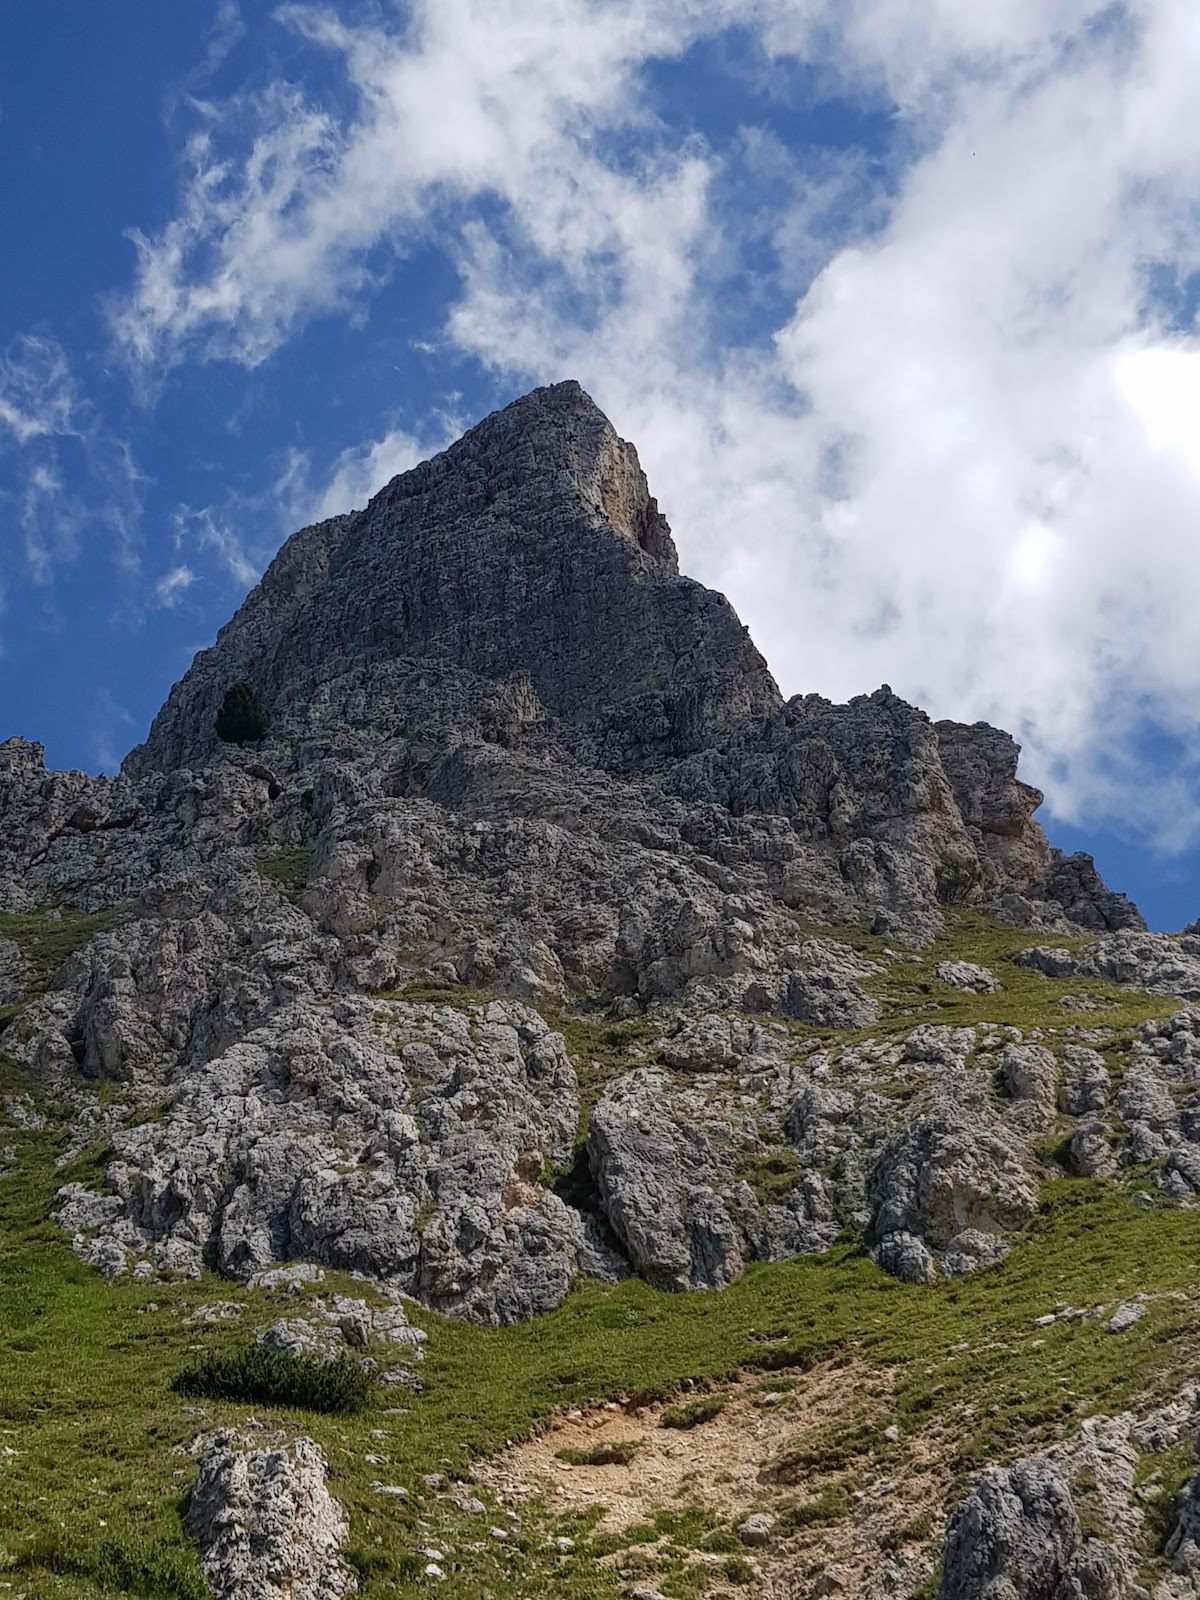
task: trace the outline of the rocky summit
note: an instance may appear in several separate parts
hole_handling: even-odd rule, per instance
[[[1200,1595],[1196,1273],[1200,1214],[1200,935],[1155,935],[1085,857],[1049,849],[1011,737],[984,724],[935,723],[885,688],[843,704],[782,694],[726,598],[687,578],[635,455],[578,385],[565,382],[518,400],[351,512],[294,534],[212,648],[199,654],[115,779],[46,771],[41,747],[17,737],[0,746],[0,1485],[0,1579],[16,1596],[148,1595],[307,1600],[329,1595],[886,1597],[974,1600],[1130,1600]]]

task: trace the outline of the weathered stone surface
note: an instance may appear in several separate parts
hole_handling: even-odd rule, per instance
[[[757,1194],[749,1179],[765,1142],[753,1111],[722,1096],[716,1084],[677,1089],[656,1069],[640,1069],[616,1080],[606,1091],[589,1122],[588,1151],[603,1215],[637,1272],[656,1287],[671,1290],[721,1287],[737,1279],[750,1259],[776,1259],[827,1248],[839,1227],[828,1185],[819,1172],[798,1170],[792,1187],[768,1200]]]
[[[1064,1594],[1070,1568],[1081,1538],[1078,1518],[1065,1476],[1049,1461],[1031,1458],[1007,1468],[987,1468],[974,1489],[953,1515],[948,1534],[939,1600],[1057,1600]]]
[[[1123,930],[1076,951],[1049,946],[1036,946],[1018,953],[1014,960],[1052,977],[1089,977],[1190,1000],[1200,999],[1200,937],[1193,935],[1169,935]]]
[[[1055,1119],[1058,1084],[1058,1065],[1052,1053],[1043,1046],[1036,1043],[1009,1041],[1001,1050],[999,1060],[1000,1077],[1005,1092],[1013,1103],[1014,1118],[1025,1131],[1031,1134],[1041,1132],[1053,1125]]]
[[[340,1554],[349,1533],[344,1513],[325,1487],[327,1465],[321,1450],[306,1437],[264,1450],[229,1433],[217,1435],[208,1445],[187,1507],[187,1529],[199,1546],[202,1569],[216,1600],[337,1600],[356,1591],[357,1579]]]
[[[74,1232],[102,1229],[106,1247],[150,1255],[163,1270],[196,1271],[210,1255],[229,1274],[255,1279],[274,1262],[300,1256],[344,1269],[362,1270],[411,1290],[442,1310],[486,1321],[508,1321],[558,1303],[575,1273],[583,1241],[579,1218],[539,1184],[543,1169],[567,1159],[577,1120],[574,1075],[561,1038],[536,1014],[515,1003],[495,1002],[469,1009],[344,999],[325,1012],[285,1007],[241,1042],[185,1076],[165,1117],[119,1133],[108,1179],[113,1194],[101,1198],[71,1191],[60,1218]]]
[[[78,1107],[72,1153],[103,1137],[113,1150],[102,1194],[69,1185],[56,1212],[80,1256],[106,1272],[197,1274],[205,1264],[253,1282],[294,1259],[369,1274],[453,1315],[504,1322],[557,1305],[580,1270],[616,1277],[631,1263],[657,1283],[681,1288],[728,1282],[746,1263],[825,1247],[842,1225],[869,1222],[868,1176],[896,1125],[889,1080],[905,1079],[921,1105],[975,1041],[920,1028],[903,1044],[805,1051],[792,1024],[858,1030],[877,1020],[880,965],[823,929],[842,921],[917,945],[941,927],[943,905],[968,903],[1053,932],[1118,925],[1107,890],[1048,850],[1006,734],[931,721],[885,687],[838,707],[814,694],[785,701],[725,598],[679,575],[674,546],[635,457],[577,385],[562,383],[487,419],[444,454],[393,481],[366,509],[297,533],[211,649],[200,653],[117,779],[46,772],[40,747],[15,739],[0,746],[0,901],[15,911],[49,905],[111,916],[6,1029],[5,1052]],[[933,1251],[952,1272],[985,1262],[1023,1206],[1016,1112],[958,1133],[909,1132],[908,1186],[877,1246],[900,1263]],[[647,1020],[658,1055],[612,1074],[586,1132],[599,1210],[582,1212],[557,1194],[551,1174],[579,1167],[577,1077],[562,1039],[525,1003]],[[253,684],[269,730],[255,749],[221,745],[212,724],[226,689],[238,678]],[[1168,1127],[1146,1081],[1129,1143],[1159,1137],[1175,1162],[1170,1183],[1190,1183],[1185,1115]],[[0,943],[0,1000],[28,975]],[[443,1005],[463,984],[506,1000]]]
[[[938,1600],[1127,1600],[1134,1592],[1142,1514],[1134,1493],[1138,1453],[1131,1443],[1136,1421],[1131,1414],[1087,1419],[1078,1435],[1044,1453],[1021,1460],[1006,1468],[988,1467],[950,1519]],[[1079,1507],[1086,1503],[1089,1523],[1104,1527],[1104,1539],[1082,1532]]]
[[[769,1513],[755,1513],[740,1523],[737,1530],[739,1538],[744,1545],[752,1548],[765,1546],[769,1544],[774,1526],[774,1519]]]
[[[1189,1480],[1179,1497],[1177,1521],[1168,1539],[1165,1554],[1171,1568],[1171,1575],[1156,1589],[1155,1600],[1188,1600],[1200,1594],[1200,1472]]]
[[[1127,1330],[1138,1322],[1145,1313],[1145,1304],[1138,1301],[1125,1302],[1118,1306],[1109,1319],[1107,1326],[1109,1333],[1119,1333]]]
[[[1061,907],[1073,923],[1098,931],[1145,927],[1139,912],[1125,896],[1108,891],[1096,871],[1091,857],[1081,853],[1067,857],[1057,850],[1042,851],[1031,828],[1032,817],[1043,798],[1040,792],[1016,779],[1018,747],[1008,734],[983,723],[967,726],[946,721],[936,724],[940,757],[960,814],[978,854],[989,892],[1018,924],[1028,921],[1030,901],[1050,901]]]
[[[1066,1115],[1081,1117],[1105,1111],[1108,1106],[1111,1092],[1111,1078],[1102,1058],[1095,1050],[1072,1044],[1065,1048],[1065,1069],[1063,1083],[1058,1095],[1058,1108]]]
[[[945,982],[968,993],[989,994],[998,992],[1002,987],[989,968],[967,961],[942,961],[935,966],[935,974]]]
[[[859,980],[880,970],[876,964],[861,959],[848,947],[825,940],[807,940],[799,952],[801,964],[788,980],[782,1008],[793,1018],[820,1026],[852,1029],[867,1026],[878,1018],[881,1008],[861,988]]]
[[[20,999],[26,983],[25,964],[19,946],[11,940],[0,938],[0,1007],[11,1005]]]
[[[937,1275],[933,1253],[922,1239],[907,1231],[895,1229],[882,1235],[872,1250],[872,1259],[885,1271],[902,1281],[915,1284],[932,1282]]]
[[[1036,1205],[1036,1188],[1027,1170],[1022,1146],[1000,1120],[979,1083],[965,1074],[948,1075],[938,1086],[929,1109],[883,1148],[870,1175],[872,1228],[878,1259],[884,1265],[895,1255],[894,1235],[919,1238],[930,1251],[945,1252],[941,1270],[953,1273],[1000,1258],[1008,1235],[1028,1222]],[[981,1250],[975,1235],[985,1235],[995,1243]]]

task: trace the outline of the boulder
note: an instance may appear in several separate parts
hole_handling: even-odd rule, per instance
[[[260,1448],[229,1432],[209,1441],[187,1506],[187,1531],[198,1543],[203,1574],[216,1600],[337,1600],[358,1590],[357,1580],[341,1554],[349,1534],[345,1515],[326,1487],[327,1464],[319,1447],[303,1436],[272,1448]]]

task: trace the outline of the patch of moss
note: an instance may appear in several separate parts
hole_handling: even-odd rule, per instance
[[[852,1503],[845,1489],[838,1485],[824,1487],[814,1498],[801,1502],[792,1500],[781,1503],[776,1516],[777,1530],[782,1534],[801,1529],[832,1524],[842,1520],[849,1515],[852,1509]]]
[[[728,1395],[708,1395],[684,1404],[668,1407],[660,1416],[660,1426],[667,1429],[688,1430],[714,1419],[723,1411],[728,1403]]]
[[[1065,1012],[1058,1003],[1064,994],[1090,995],[1107,1002],[1094,1019],[1109,1028],[1126,1029],[1177,1010],[1178,1003],[1155,998],[1111,984],[1084,978],[1054,979],[1015,963],[1014,956],[1037,943],[1078,950],[1090,942],[1087,936],[1071,937],[1041,934],[1000,924],[976,911],[947,909],[944,928],[918,962],[890,962],[884,976],[865,980],[864,987],[883,1003],[884,1015],[880,1022],[862,1032],[866,1035],[908,1030],[924,1021],[953,1026],[977,1025],[986,1022],[1023,1028],[1061,1028],[1080,1024],[1080,1014]],[[945,961],[970,961],[990,969],[1002,986],[998,994],[977,995],[955,989],[936,978],[936,965]]]
[[[721,1572],[726,1581],[737,1586],[747,1586],[755,1583],[759,1575],[757,1568],[746,1556],[736,1555],[728,1558],[722,1565]]]
[[[82,1580],[91,1594],[139,1596],[151,1600],[210,1600],[210,1592],[191,1553],[175,1542],[158,1535],[117,1538],[102,1537],[93,1542],[57,1529],[38,1537],[12,1564],[10,1569],[36,1581],[49,1575]]]
[[[841,1425],[821,1436],[809,1439],[781,1451],[767,1469],[770,1479],[778,1483],[793,1484],[803,1483],[814,1476],[843,1470],[858,1458],[876,1453],[882,1443],[882,1430],[876,1425],[859,1423],[852,1425]]]
[[[255,860],[259,874],[277,884],[287,899],[298,904],[302,892],[307,884],[314,852],[305,848],[291,848],[278,851],[260,853]]]
[[[743,1158],[737,1169],[737,1177],[750,1185],[760,1203],[767,1204],[783,1200],[794,1190],[801,1178],[803,1170],[796,1152],[784,1145],[768,1150],[757,1150]]]
[[[69,910],[43,909],[34,912],[0,914],[0,938],[11,940],[20,948],[25,965],[27,983],[25,1000],[46,992],[65,961],[95,935],[111,927],[119,914],[118,909],[89,913]]]
[[[1144,1455],[1139,1462],[1137,1478],[1144,1497],[1142,1503],[1144,1513],[1140,1539],[1141,1552],[1151,1572],[1157,1558],[1162,1556],[1177,1523],[1180,1495],[1185,1485],[1197,1470],[1196,1453],[1193,1442],[1189,1439],[1158,1456]]]

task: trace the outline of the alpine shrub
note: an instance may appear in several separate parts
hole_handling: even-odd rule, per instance
[[[237,681],[227,691],[214,723],[216,734],[223,741],[241,746],[258,741],[265,735],[267,725],[265,715],[251,686],[244,681]]]
[[[176,1392],[192,1397],[290,1407],[325,1413],[348,1413],[362,1408],[373,1385],[370,1370],[358,1361],[344,1356],[328,1361],[251,1344],[228,1352],[213,1353],[180,1371],[172,1385]]]

